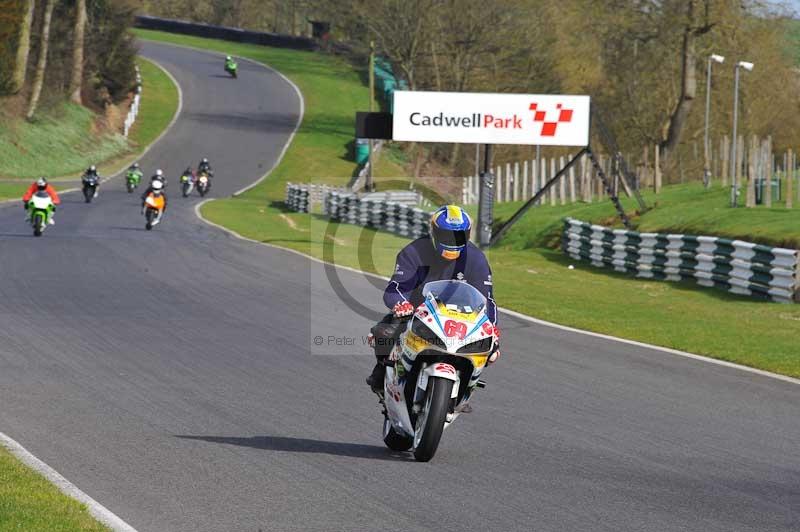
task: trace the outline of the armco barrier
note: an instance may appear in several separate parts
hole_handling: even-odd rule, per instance
[[[136,27],[153,30],[184,34],[202,37],[213,38],[237,42],[303,50],[315,50],[319,48],[316,41],[310,38],[246,30],[238,28],[219,26],[147,16],[137,16],[135,22]]]
[[[800,299],[800,254],[798,250],[770,247],[742,241],[715,237],[674,234],[643,233],[620,229],[614,229],[566,218],[561,247],[572,259],[588,261],[599,267],[611,267],[617,271],[634,274],[638,277],[673,281],[692,280],[703,286],[719,288],[734,293],[789,303]]]
[[[323,212],[333,221],[354,224],[386,231],[410,238],[418,238],[427,234],[429,221],[431,213],[414,205],[420,200],[414,192],[399,192],[373,193],[361,196],[352,192],[329,190],[323,194],[322,204]],[[287,184],[285,205],[290,209],[298,212],[308,212],[311,185]]]
[[[123,136],[128,137],[130,130],[135,122],[140,108],[142,89],[142,80],[140,70],[137,64],[135,67],[135,78],[136,82],[135,93],[127,116],[123,128]]]

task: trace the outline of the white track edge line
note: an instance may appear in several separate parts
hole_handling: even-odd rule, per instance
[[[667,353],[763,376],[793,384],[800,385],[800,379],[795,378],[731,362],[679,350],[599,333],[571,327],[543,320],[502,307],[497,306],[501,312],[515,318],[535,324],[558,329],[565,331],[617,342],[656,351]],[[332,266],[337,268],[383,280],[388,281],[387,277],[346,266],[336,264],[308,255],[296,250],[248,238],[230,229],[210,221],[203,217],[199,208],[210,199],[195,205],[195,214],[200,220],[241,240],[289,252],[315,262]]]
[[[44,477],[58,488],[62,493],[86,506],[90,514],[98,521],[116,532],[136,532],[136,530],[111,511],[81,490],[52,468],[29,452],[20,444],[0,431],[0,444],[4,447],[14,456],[30,468]]]

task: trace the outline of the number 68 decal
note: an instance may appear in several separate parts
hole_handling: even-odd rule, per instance
[[[462,340],[467,334],[467,328],[466,324],[454,321],[455,320],[447,320],[444,324],[443,330],[446,336],[451,337],[457,337]]]

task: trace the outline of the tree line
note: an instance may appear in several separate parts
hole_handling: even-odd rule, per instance
[[[726,56],[726,64],[713,66],[711,97],[711,138],[719,138],[730,132],[732,121],[734,63],[744,60],[755,63],[755,69],[741,76],[739,132],[771,137],[779,150],[800,144],[800,106],[795,44],[789,36],[792,22],[771,4],[756,0],[440,0],[339,0],[315,3],[316,16],[333,22],[335,37],[366,50],[370,41],[393,62],[395,69],[415,89],[465,91],[589,94],[625,153],[641,153],[644,146],[659,145],[667,179],[688,172],[701,177],[700,168],[688,168],[690,151],[698,141],[702,145],[704,132],[706,63],[710,53]],[[419,156],[448,164],[453,172],[468,175],[473,163],[457,145],[414,147]],[[525,159],[531,148],[503,147],[497,156]]]
[[[799,144],[800,105],[798,101],[797,40],[789,36],[793,23],[766,0],[244,0],[134,0],[142,12],[153,15],[297,35],[307,35],[310,21],[330,22],[332,39],[348,44],[364,67],[371,41],[412,89],[424,90],[589,94],[624,153],[641,153],[644,146],[659,146],[667,181],[678,175],[702,175],[692,151],[703,142],[706,62],[712,52],[726,57],[725,65],[714,65],[711,95],[711,139],[718,139],[731,130],[733,99],[733,64],[742,60],[753,62],[756,69],[741,76],[739,132],[772,138],[777,150]],[[473,170],[472,152],[461,145],[405,145],[417,172],[442,171],[465,175]],[[531,155],[530,147],[499,147],[498,159],[523,159]]]
[[[137,51],[132,34],[128,30],[133,24],[136,7],[134,2],[126,0],[0,0],[0,97],[0,103],[16,100],[24,116],[30,120],[34,119],[43,102],[54,103],[68,99],[75,103],[101,109],[107,104],[119,102],[127,96],[135,81],[134,63]]]

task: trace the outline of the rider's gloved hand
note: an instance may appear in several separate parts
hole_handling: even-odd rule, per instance
[[[394,317],[404,317],[412,315],[414,311],[414,307],[411,303],[407,301],[397,303],[392,310]]]
[[[28,206],[28,203],[25,201],[23,201],[23,206],[24,210],[27,210]]]

